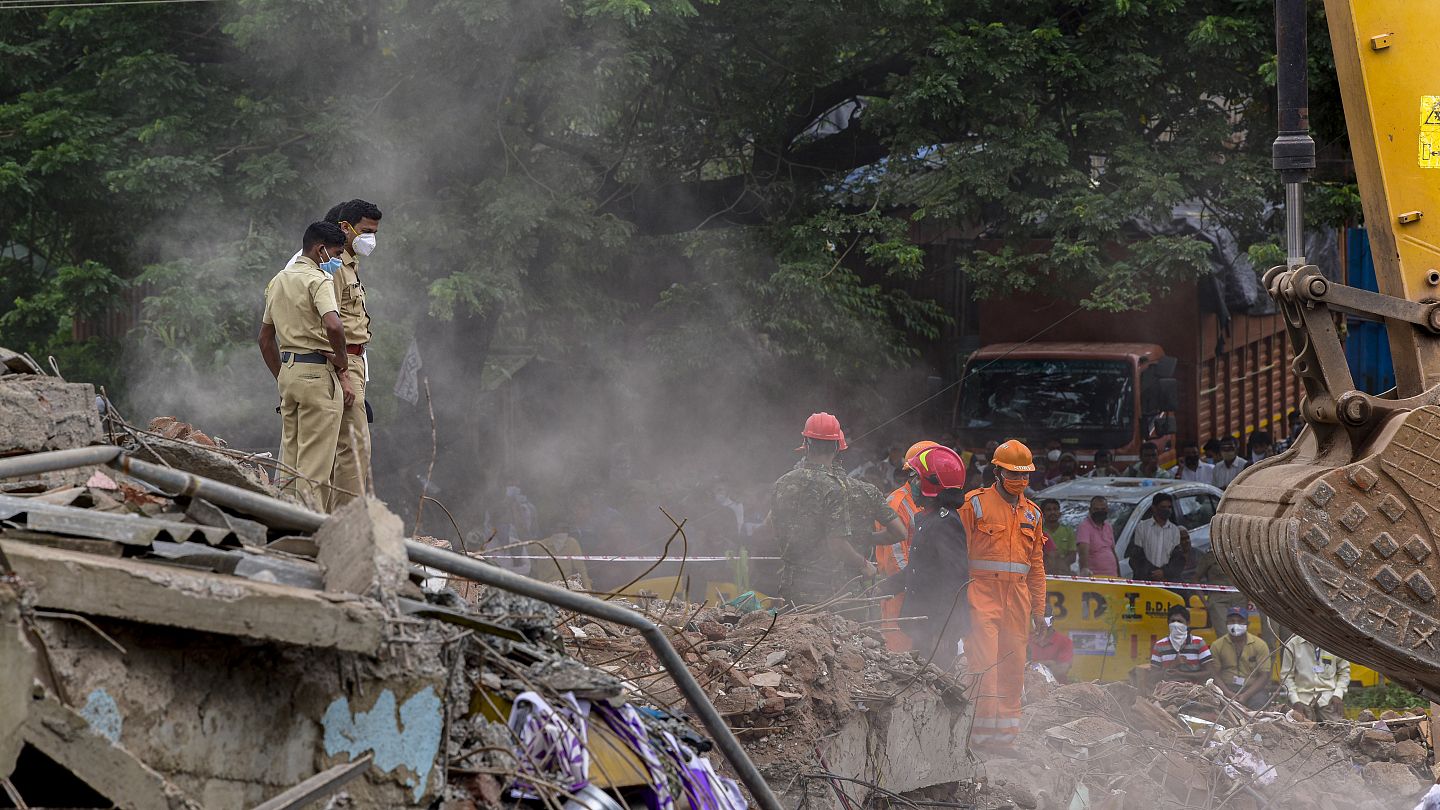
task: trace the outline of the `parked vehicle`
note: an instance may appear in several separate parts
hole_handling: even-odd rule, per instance
[[[1300,382],[1289,370],[1292,356],[1279,315],[1226,314],[1189,285],[1137,312],[1092,312],[1036,295],[1021,295],[985,302],[980,311],[981,348],[968,358],[955,404],[953,423],[960,447],[970,452],[993,440],[1020,438],[1037,451],[1054,438],[1087,466],[1098,448],[1111,449],[1120,463],[1137,461],[1140,444],[1151,440],[1159,446],[1162,463],[1173,462],[1180,439],[1205,440],[1229,435],[1242,439],[1257,429],[1270,430],[1278,439],[1287,434],[1285,414],[1299,407]],[[1032,341],[1043,327],[1043,342]],[[1136,335],[1154,342],[1134,342]]]
[[[1121,576],[1128,578],[1133,575],[1126,555],[1139,522],[1150,517],[1150,505],[1155,495],[1164,492],[1174,497],[1174,520],[1189,532],[1193,548],[1198,552],[1210,549],[1209,524],[1218,507],[1222,494],[1220,489],[1205,483],[1155,479],[1102,477],[1078,479],[1051,487],[1037,494],[1038,499],[1055,499],[1061,503],[1062,523],[1074,527],[1088,516],[1090,500],[1096,496],[1106,497],[1110,510],[1110,522],[1114,531]]]

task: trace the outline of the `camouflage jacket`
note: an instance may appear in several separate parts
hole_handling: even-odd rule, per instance
[[[849,522],[848,524],[851,543],[864,554],[868,554],[875,544],[873,533],[877,530],[876,525],[885,526],[892,520],[898,519],[898,514],[889,506],[886,494],[874,485],[860,479],[848,476],[839,464],[835,464],[832,469],[840,478],[845,494]]]
[[[779,478],[774,485],[772,520],[782,559],[780,573],[781,595],[798,603],[811,603],[829,599],[845,581],[843,563],[828,548],[828,539],[849,535],[851,524],[843,473],[838,476],[832,468],[802,460],[796,467]]]

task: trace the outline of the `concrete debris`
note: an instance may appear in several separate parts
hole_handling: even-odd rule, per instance
[[[319,553],[318,560],[324,571],[325,590],[330,593],[356,593],[379,599],[394,598],[407,578],[407,559],[404,547],[404,533],[402,521],[375,498],[353,499],[330,516],[314,537]]]
[[[214,439],[189,424],[168,416],[155,418],[150,422],[148,433],[157,435],[130,435],[123,444],[139,458],[167,465],[194,474],[261,494],[278,497],[279,493],[270,483],[268,474],[259,464],[239,454],[229,453],[223,441]]]
[[[96,391],[91,384],[65,382],[48,376],[10,373],[0,377],[0,456],[82,447],[101,440],[102,429],[95,404]]]
[[[668,784],[730,797],[730,808],[745,804],[738,787],[713,769],[706,740],[681,716],[637,700],[637,691],[612,674],[567,654],[556,628],[565,625],[554,607],[493,589],[471,589],[472,602],[451,591],[422,594],[408,560],[401,521],[376,500],[354,501],[324,521],[268,506],[274,525],[234,514],[222,504],[164,492],[117,469],[135,469],[118,462],[115,469],[76,468],[59,483],[44,477],[8,483],[0,505],[0,770],[30,806],[63,805],[70,790],[91,791],[120,806],[148,808],[245,808],[331,793],[330,807],[429,807],[442,800],[487,807],[502,803],[523,767],[507,722],[522,695],[538,695],[550,704],[585,706],[591,732],[578,738],[595,763],[581,789],[630,791],[636,801]],[[200,448],[211,437],[169,421],[143,444]],[[596,640],[638,641],[596,621],[580,622]],[[529,771],[526,783],[557,806],[567,799]],[[167,459],[193,473],[206,469],[183,451]],[[114,457],[84,451],[77,465]],[[45,760],[51,763],[38,771],[21,763]],[[47,469],[44,459],[15,469]],[[39,778],[41,771],[72,779]],[[316,531],[295,532],[296,521]]]
[[[765,611],[743,613],[729,606],[696,609],[683,603],[648,600],[634,607],[673,629],[672,640],[715,705],[738,734],[784,806],[795,806],[808,797],[813,806],[830,806],[836,799],[829,782],[817,775],[831,773],[871,783],[880,790],[901,794],[971,779],[975,769],[965,750],[974,709],[959,681],[908,653],[889,653],[876,631],[828,612],[774,616]],[[631,700],[659,708],[676,705],[680,699],[647,648],[627,629],[604,623],[605,634],[566,632],[563,639],[581,658],[620,678]],[[874,788],[847,782],[846,793],[860,803]]]
[[[0,580],[0,774],[10,773],[14,769],[21,747],[20,730],[27,716],[25,708],[31,693],[31,685],[35,675],[34,652],[22,629],[20,614],[20,592],[13,583]]]
[[[1127,684],[1075,683],[1037,695],[1027,692],[1020,737],[1013,754],[985,761],[976,807],[1105,808],[1261,807],[1352,808],[1413,808],[1428,777],[1420,776],[1431,753],[1417,740],[1396,741],[1392,732],[1355,723],[1313,723],[1296,721],[1279,712],[1251,712],[1220,695],[1213,686],[1164,683],[1151,698]],[[1080,793],[1087,797],[1079,806],[1072,802]]]

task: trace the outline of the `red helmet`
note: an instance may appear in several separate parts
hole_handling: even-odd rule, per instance
[[[948,447],[938,446],[926,449],[907,461],[908,465],[919,473],[919,483],[921,494],[927,497],[935,497],[944,489],[963,489],[966,477],[964,463],[958,453]]]
[[[848,446],[838,420],[834,415],[825,412],[813,413],[807,420],[801,435],[813,439],[839,442],[839,450],[847,450]],[[797,451],[804,450],[803,445],[797,449]]]

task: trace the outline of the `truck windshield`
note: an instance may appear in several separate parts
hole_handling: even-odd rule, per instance
[[[1073,359],[999,359],[978,361],[963,382],[959,412],[959,427],[963,430],[989,430],[1030,435],[1038,427],[1048,432],[1081,433],[1089,431],[1131,431],[1134,419],[1134,396],[1132,367],[1124,361]]]

